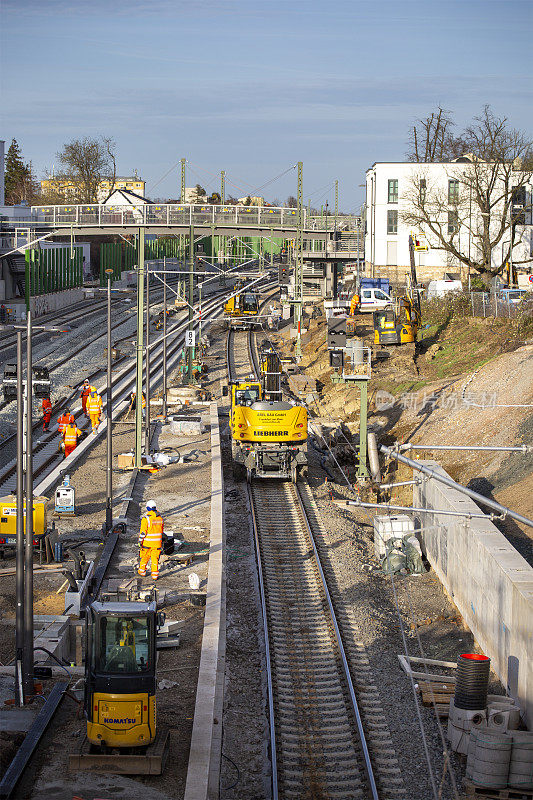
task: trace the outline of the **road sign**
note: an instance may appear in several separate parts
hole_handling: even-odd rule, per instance
[[[529,275],[528,278],[529,282],[533,283],[533,274],[531,275]]]
[[[195,347],[195,339],[196,335],[194,330],[187,330],[185,334],[185,343],[186,347]]]

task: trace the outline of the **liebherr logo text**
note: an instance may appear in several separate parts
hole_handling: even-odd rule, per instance
[[[254,436],[275,436],[279,437],[284,436],[288,436],[288,431],[254,431]]]
[[[136,723],[136,719],[125,718],[121,719],[111,718],[104,718],[104,723],[109,724],[132,724]]]

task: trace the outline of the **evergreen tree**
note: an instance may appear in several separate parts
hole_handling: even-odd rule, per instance
[[[35,200],[38,193],[36,182],[33,176],[31,162],[26,164],[23,160],[21,150],[16,140],[17,139],[13,139],[6,155],[5,162],[5,201],[6,205],[13,205],[25,202],[30,204]]]

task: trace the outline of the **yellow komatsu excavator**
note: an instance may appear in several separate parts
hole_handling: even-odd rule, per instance
[[[156,599],[146,602],[103,602],[95,601],[87,607],[86,627],[87,635],[85,693],[85,710],[87,718],[87,739],[93,745],[110,748],[141,748],[152,744],[156,737],[156,713],[155,704],[156,682],[156,642],[157,628],[160,617],[157,611]]]

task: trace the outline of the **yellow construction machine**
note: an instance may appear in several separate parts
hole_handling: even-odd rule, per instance
[[[245,472],[248,481],[255,477],[266,478],[287,478],[296,483],[299,471],[307,465],[307,412],[305,408],[283,401],[280,387],[281,371],[279,358],[275,352],[270,350],[261,354],[262,380],[235,381],[230,385],[231,393],[230,427],[232,438],[232,451],[235,477],[241,477]]]
[[[374,344],[379,345],[398,345],[416,342],[418,330],[421,323],[421,311],[414,254],[416,250],[428,250],[424,236],[411,234],[409,240],[410,265],[411,269],[408,278],[408,289],[406,295],[398,299],[395,304],[373,312]]]
[[[105,748],[137,748],[146,747],[154,742],[156,737],[156,640],[158,624],[160,620],[155,597],[147,602],[132,601],[120,602],[94,601],[86,609],[86,620],[85,714],[87,718],[87,738],[90,743]]]
[[[224,317],[227,327],[234,329],[247,329],[260,324],[259,313],[260,296],[258,292],[248,289],[239,282],[234,288],[234,293],[226,302],[224,306]]]

